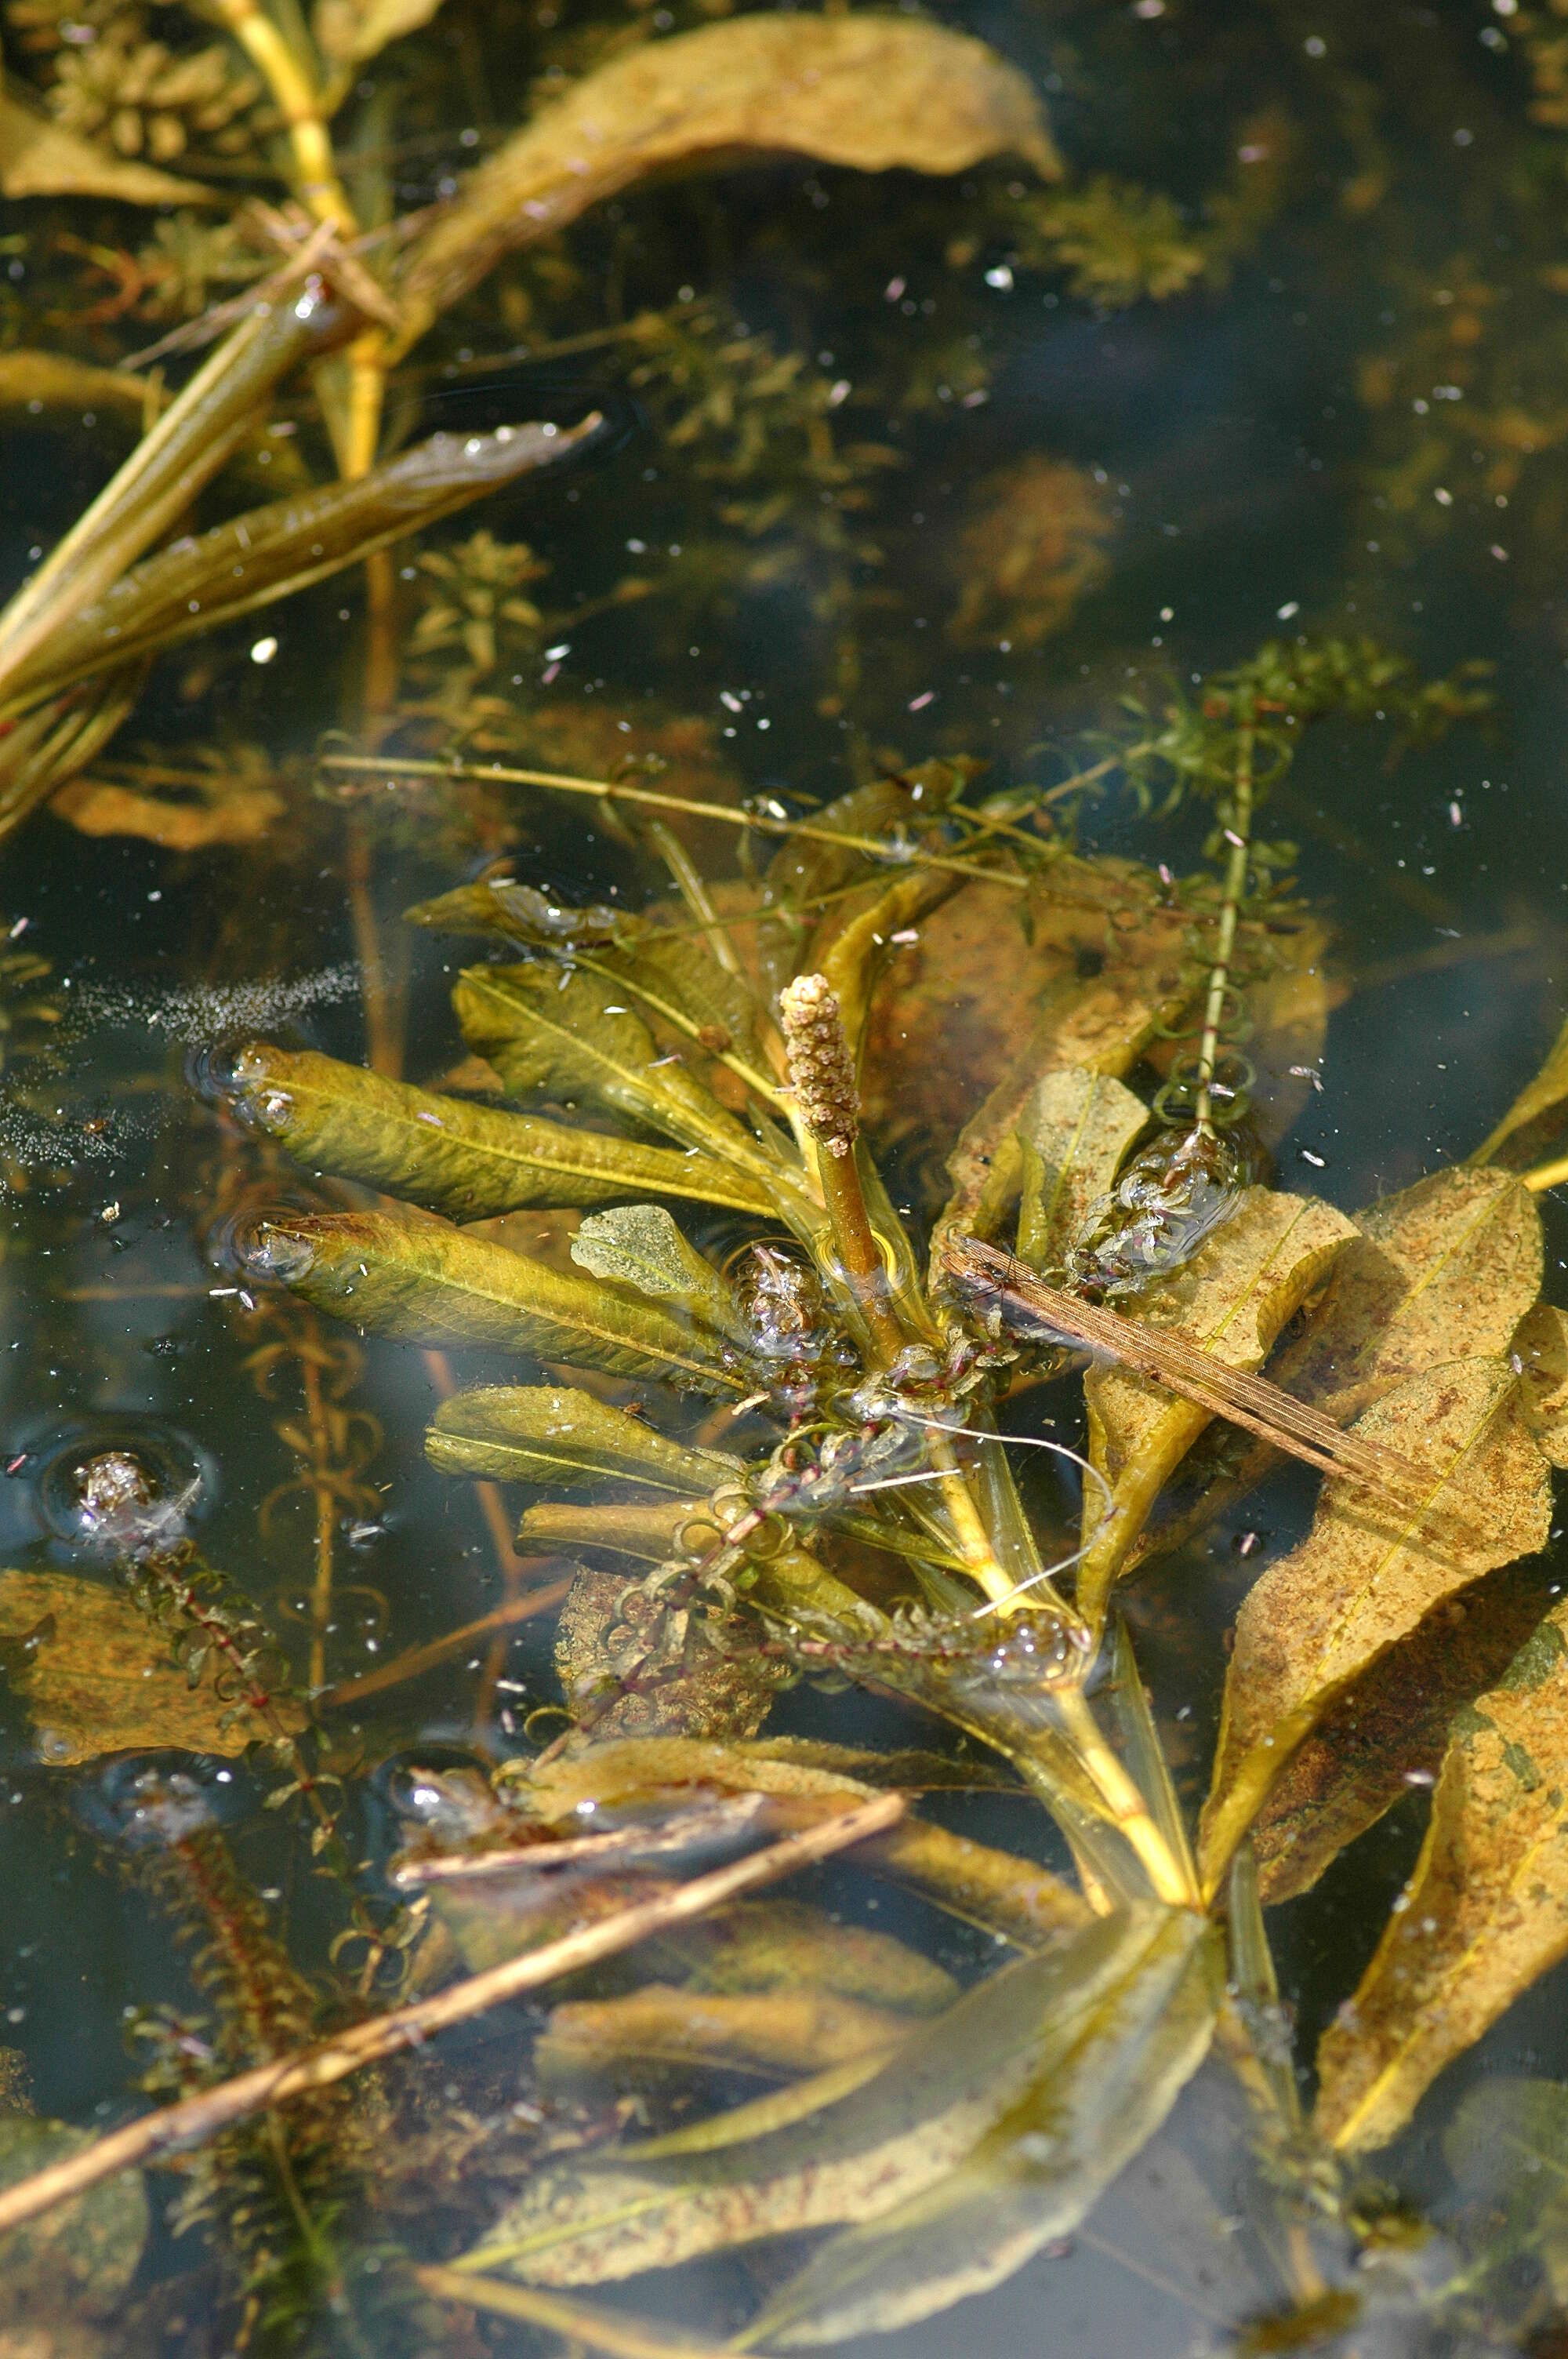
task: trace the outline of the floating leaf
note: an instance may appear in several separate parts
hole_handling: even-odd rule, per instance
[[[1262,1899],[1271,1906],[1309,1888],[1346,1846],[1373,1825],[1416,1785],[1431,1786],[1440,1767],[1454,1712],[1496,1681],[1551,1603],[1543,1565],[1533,1560],[1494,1573],[1443,1604],[1347,1686],[1301,1744],[1269,1794],[1252,1830]]]
[[[5,1677],[31,1717],[38,1756],[51,1767],[66,1767],[113,1753],[171,1747],[236,1757],[269,1731],[247,1708],[225,1701],[215,1690],[212,1661],[194,1686],[185,1667],[174,1659],[168,1636],[124,1591],[69,1572],[7,1571],[0,1574],[0,1640],[31,1641]],[[279,1705],[289,1724],[298,1725],[298,1713],[286,1701]]]
[[[1318,2051],[1317,2126],[1333,2144],[1350,2153],[1378,2147],[1393,2137],[1444,2066],[1473,2044],[1525,1989],[1568,1952],[1568,1610],[1560,1603],[1521,1649],[1500,1683],[1459,1714],[1433,1797],[1431,1821],[1419,1860],[1354,1995],[1325,2035]]]
[[[1568,1024],[1563,1023],[1541,1070],[1515,1100],[1506,1114],[1470,1159],[1478,1166],[1492,1162],[1506,1153],[1508,1164],[1524,1169],[1561,1126],[1564,1103],[1568,1099]]]
[[[292,1053],[253,1042],[232,1062],[232,1096],[240,1118],[280,1141],[298,1161],[362,1182],[460,1221],[479,1220],[529,1206],[580,1207],[650,1191],[716,1202],[739,1210],[768,1212],[773,1203],[762,1187],[714,1158],[640,1144],[427,1092],[311,1052]]]
[[[321,54],[333,67],[351,68],[366,62],[392,42],[432,21],[442,0],[316,0],[310,27]]]
[[[1281,1387],[1344,1424],[1408,1377],[1456,1358],[1502,1353],[1541,1288],[1543,1251],[1539,1211],[1530,1193],[1507,1174],[1459,1167],[1436,1172],[1357,1216],[1357,1232],[1335,1263],[1328,1287],[1298,1334],[1271,1361],[1268,1374]],[[1216,1431],[1195,1452],[1192,1470],[1202,1486],[1196,1500],[1152,1528],[1134,1558],[1175,1546],[1247,1494],[1278,1460],[1271,1445]]]
[[[904,2327],[1005,2280],[1050,2241],[1073,2232],[1121,2169],[1156,2131],[1208,2050],[1221,1994],[1222,1959],[1218,1932],[1192,1912],[1170,1911],[1130,1920],[1121,1930],[1115,1973],[1065,1995],[1042,2026],[1037,2079],[960,2164],[926,2189],[829,2241],[769,2302],[742,2340],[795,2348]],[[1065,1956],[1098,1949],[1098,1928],[1079,1937]]]
[[[0,194],[12,198],[81,195],[152,207],[218,202],[218,192],[197,181],[165,172],[103,149],[14,98],[0,94]]]
[[[1258,1370],[1281,1327],[1325,1276],[1353,1231],[1350,1223],[1325,1204],[1254,1188],[1246,1190],[1230,1217],[1180,1271],[1146,1290],[1129,1309],[1141,1321],[1169,1329],[1231,1369]],[[1098,1490],[1085,1497],[1087,1550],[1076,1577],[1079,1611],[1098,1625],[1110,1586],[1167,1479],[1210,1419],[1210,1412],[1141,1377],[1112,1367],[1095,1367],[1085,1380],[1091,1460],[1112,1487],[1112,1511],[1102,1527]]]
[[[536,1092],[568,1100],[583,1097],[728,1161],[777,1190],[782,1181],[744,1128],[677,1058],[660,1058],[648,1027],[600,976],[542,963],[466,969],[454,994],[454,1003],[467,1044],[495,1068],[510,1095]]]
[[[1354,1430],[1418,1459],[1432,1473],[1432,1494],[1422,1506],[1403,1513],[1332,1481],[1325,1484],[1311,1532],[1296,1549],[1260,1576],[1238,1612],[1210,1799],[1204,1814],[1201,1848],[1206,1885],[1212,1888],[1291,1754],[1335,1700],[1380,1656],[1417,1629],[1428,1613],[1485,1573],[1541,1547],[1550,1523],[1549,1473],[1526,1424],[1518,1380],[1507,1361],[1485,1358],[1456,1363],[1411,1380],[1365,1414]]]
[[[621,2086],[629,2076],[636,2083],[676,2068],[737,2071],[794,2078],[893,2049],[907,2037],[908,2020],[885,2009],[822,1991],[784,1988],[759,1995],[680,1990],[654,1983],[619,1999],[557,2006],[534,2051],[535,2066],[546,2087],[610,2076]]]
[[[654,1205],[631,1205],[586,1217],[570,1243],[571,1260],[599,1277],[625,1284],[650,1299],[670,1302],[689,1318],[743,1343],[745,1332],[731,1294],[716,1270],[689,1243],[665,1207]]]
[[[1091,1204],[1109,1189],[1123,1158],[1148,1124],[1148,1113],[1141,1101],[1111,1076],[1070,1069],[1044,1075],[1025,1103],[1016,1136],[1022,1192],[1017,1235],[1019,1256],[1042,1273],[1059,1271]]]
[[[993,154],[1017,153],[1049,178],[1060,170],[1037,101],[1025,79],[980,42],[927,23],[870,13],[849,17],[748,16],[641,47],[586,77],[481,167],[410,252],[399,292],[411,321],[406,342],[470,288],[511,247],[557,231],[596,202],[653,172],[729,155],[793,152],[869,171],[901,168],[942,174],[962,171]]]
[[[872,2079],[803,2120],[719,2149],[623,2168],[603,2153],[542,2171],[469,2258],[469,2266],[503,2269],[535,2282],[564,2285],[611,2279],[773,2235],[878,2216],[945,2180],[1073,2041],[1152,1941],[1148,1919],[1098,1919],[1049,1955],[1022,1960],[984,1980],[942,2016],[917,2026]]]
[[[257,1277],[280,1279],[311,1303],[371,1331],[436,1347],[465,1344],[517,1353],[716,1393],[741,1392],[745,1386],[714,1340],[644,1299],[474,1237],[433,1219],[406,1220],[384,1213],[276,1216],[263,1223],[252,1263]]]
[[[596,413],[570,430],[549,424],[503,428],[488,436],[438,434],[357,480],[334,484],[247,512],[201,535],[181,538],[123,573],[96,599],[64,616],[33,655],[6,677],[6,695],[27,699],[52,693],[105,665],[178,643],[294,593],[499,486],[568,456],[599,432],[603,423]]]
[[[709,1513],[707,1497],[679,1496],[626,1504],[545,1502],[525,1510],[518,1525],[517,1546],[524,1554],[578,1554],[584,1551],[621,1556],[658,1564],[674,1556],[681,1530]]]
[[[642,1420],[580,1390],[544,1386],[493,1386],[465,1391],[440,1404],[427,1436],[427,1456],[442,1472],[495,1480],[581,1486],[610,1481],[631,1482],[657,1491],[702,1495],[734,1478],[742,1462],[728,1454],[678,1445]]]
[[[55,2325],[65,2312],[91,2319],[111,2319],[138,2267],[149,2228],[149,2209],[141,2174],[134,2172],[114,2176],[0,2240],[0,2346],[22,2358],[36,2348],[30,2336],[19,2335],[15,2344],[4,2329],[22,2315]],[[68,2159],[92,2142],[94,2133],[16,2111],[0,2111],[0,2190]],[[46,2355],[53,2343],[40,2339],[36,2349]],[[15,1575],[0,1576],[0,1590]]]

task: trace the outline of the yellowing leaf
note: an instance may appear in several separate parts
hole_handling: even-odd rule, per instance
[[[870,13],[845,16],[751,15],[637,49],[586,77],[471,176],[458,197],[411,250],[400,289],[413,336],[477,281],[507,249],[558,230],[596,202],[651,173],[725,155],[793,152],[869,171],[901,168],[944,175],[962,171],[995,154],[1016,153],[1053,178],[1059,168],[1038,102],[1025,79],[980,42],[919,20]]]
[[[681,1990],[654,1983],[619,1999],[557,2006],[535,2049],[534,2065],[546,2086],[609,2076],[619,2085],[661,2075],[674,2067],[758,2072],[787,2078],[824,2070],[896,2047],[908,2036],[908,2021],[889,2010],[821,1991],[780,1988],[762,1995]]]
[[[265,1223],[255,1258],[256,1274],[280,1278],[309,1302],[371,1331],[423,1344],[482,1346],[723,1394],[746,1388],[716,1340],[653,1303],[600,1281],[566,1273],[435,1221],[368,1214],[278,1216]]]
[[[1419,1861],[1355,1994],[1319,2044],[1317,2125],[1331,2142],[1348,2153],[1381,2146],[1396,2134],[1443,2067],[1478,2039],[1521,1992],[1568,1951],[1568,1612],[1561,1603],[1521,1649],[1502,1681],[1459,1715],[1433,1797],[1431,1822]]]
[[[144,794],[106,782],[75,778],[50,798],[50,811],[85,836],[132,836],[173,851],[187,852],[260,841],[287,809],[283,797],[268,788],[243,789],[207,800],[181,801]]]
[[[38,1640],[5,1678],[28,1712],[39,1758],[51,1767],[70,1766],[113,1753],[169,1747],[235,1756],[270,1732],[245,1707],[234,1708],[214,1691],[215,1663],[210,1661],[195,1687],[172,1654],[169,1636],[120,1588],[71,1573],[10,1570],[0,1574],[0,1640]],[[299,1715],[284,1701],[284,1717],[297,1726]]]
[[[309,1051],[296,1053],[253,1042],[233,1061],[232,1096],[240,1118],[280,1141],[297,1159],[467,1222],[531,1206],[581,1207],[646,1193],[689,1197],[752,1212],[770,1212],[773,1204],[763,1187],[714,1158],[642,1144],[427,1092]]]
[[[1016,1136],[1021,1152],[1022,1197],[1017,1236],[1019,1256],[1042,1274],[1061,1270],[1066,1249],[1092,1203],[1109,1190],[1121,1161],[1150,1120],[1141,1101],[1112,1076],[1070,1069],[1044,1075],[1026,1103]]]
[[[1172,1910],[1129,1922],[1114,1973],[1065,1995],[1042,2025],[1035,2081],[954,2170],[828,2242],[769,2302],[742,2341],[794,2348],[908,2326],[1003,2281],[1049,2242],[1073,2232],[1113,2179],[1157,2130],[1208,2049],[1218,2005],[1222,1969],[1218,1932],[1195,1913]],[[1096,1930],[1080,1937],[1065,1955],[1098,1948]]]
[[[1540,1289],[1542,1267],[1541,1222],[1533,1197],[1508,1174],[1460,1167],[1438,1171],[1357,1215],[1357,1232],[1335,1263],[1327,1288],[1296,1336],[1272,1358],[1267,1373],[1283,1389],[1343,1424],[1410,1376],[1455,1359],[1503,1353]],[[1176,1546],[1253,1488],[1278,1459],[1270,1444],[1217,1430],[1201,1443],[1189,1470],[1203,1485],[1196,1499],[1152,1524],[1132,1561]]]
[[[1471,1159],[1478,1165],[1492,1162],[1507,1150],[1508,1161],[1523,1169],[1561,1126],[1563,1107],[1568,1099],[1568,1025],[1566,1021],[1553,1042],[1541,1069],[1520,1093]],[[1528,1139],[1519,1135],[1532,1133]]]
[[[1319,1283],[1353,1232],[1350,1222],[1323,1203],[1251,1188],[1243,1192],[1233,1213],[1182,1269],[1139,1295],[1131,1314],[1152,1325],[1173,1329],[1185,1341],[1232,1369],[1258,1370],[1281,1327]],[[1077,1603],[1084,1618],[1098,1627],[1111,1583],[1152,1510],[1159,1491],[1210,1419],[1210,1412],[1119,1367],[1092,1368],[1085,1382],[1091,1461],[1112,1487],[1112,1509],[1102,1526],[1098,1486],[1085,1488],[1085,1535],[1088,1546],[1077,1574]]]
[[[1274,1784],[1251,1831],[1262,1900],[1271,1906],[1309,1888],[1343,1849],[1411,1792],[1412,1781],[1432,1782],[1441,1764],[1454,1713],[1495,1682],[1539,1622],[1550,1601],[1542,1562],[1533,1560],[1493,1573],[1433,1611],[1419,1626],[1379,1658],[1330,1704]]]
[[[153,207],[218,202],[217,192],[200,183],[128,160],[70,131],[12,97],[0,94],[0,193],[9,198],[82,195]]]
[[[1524,1412],[1538,1446],[1554,1467],[1568,1468],[1568,1315],[1552,1304],[1536,1304],[1520,1321],[1512,1338],[1512,1353],[1520,1364]]]
[[[311,20],[312,33],[322,54],[333,66],[352,67],[369,60],[393,41],[429,23],[440,5],[440,0],[317,0]]]
[[[548,1386],[493,1386],[460,1393],[441,1404],[427,1437],[427,1455],[441,1472],[496,1480],[579,1486],[615,1481],[700,1498],[722,1483],[732,1482],[742,1462],[724,1453],[686,1447],[670,1440],[651,1425],[580,1390]]]
[[[1404,1513],[1333,1482],[1326,1483],[1308,1538],[1260,1577],[1239,1610],[1210,1796],[1203,1819],[1201,1855],[1206,1888],[1212,1888],[1292,1751],[1332,1703],[1369,1665],[1415,1630],[1433,1609],[1487,1572],[1541,1547],[1550,1521],[1550,1477],[1525,1422],[1518,1379],[1506,1361],[1486,1358],[1458,1362],[1411,1380],[1358,1419],[1356,1431],[1403,1453],[1432,1472],[1432,1491],[1422,1507]]]

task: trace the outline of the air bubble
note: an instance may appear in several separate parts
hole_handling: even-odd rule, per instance
[[[151,1419],[126,1416],[86,1423],[58,1432],[27,1451],[18,1474],[31,1488],[35,1512],[44,1531],[71,1549],[105,1559],[141,1558],[177,1546],[211,1503],[212,1462],[185,1436]]]

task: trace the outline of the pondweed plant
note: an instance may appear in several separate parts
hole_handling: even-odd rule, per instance
[[[1539,1307],[1540,1230],[1528,1186],[1484,1161],[1440,1171],[1359,1218],[1265,1184],[1263,1149],[1216,1118],[1216,996],[1288,962],[1299,909],[1248,846],[1251,799],[1309,714],[1357,702],[1292,683],[1367,678],[1379,654],[1268,655],[1166,723],[1218,801],[1219,892],[1084,859],[996,801],[968,806],[965,766],[882,781],[815,814],[761,880],[707,884],[666,835],[681,897],[638,914],[565,903],[498,871],[412,911],[416,922],[501,946],[455,984],[458,1024],[503,1102],[429,1091],[306,1051],[243,1042],[211,1069],[226,1104],[300,1163],[398,1200],[371,1210],[261,1213],[237,1239],[248,1281],[405,1342],[515,1355],[520,1380],[457,1392],[436,1411],[427,1451],[441,1471],[525,1490],[518,1545],[582,1563],[560,1630],[568,1727],[483,1782],[418,1771],[406,1801],[418,1831],[396,1882],[427,1886],[475,1976],[300,2055],[281,2086],[320,2086],[441,2024],[620,1944],[619,1918],[517,1959],[560,1924],[530,1891],[529,1861],[613,1879],[772,1821],[834,1832],[880,1783],[940,1783],[935,1760],[773,1743],[758,1733],[781,1684],[868,1682],[992,1748],[1052,1815],[1077,1886],[914,1820],[874,1821],[881,1867],[1025,1952],[962,1995],[930,1993],[942,2028],[900,2016],[901,1945],[862,1968],[877,2004],[853,2028],[784,2028],[788,1982],[830,1973],[810,1912],[779,1919],[722,2004],[677,1980],[556,2010],[535,2071],[598,2074],[654,2050],[714,2065],[791,2048],[784,2089],[654,2139],[610,2144],[541,2169],[455,2268],[420,2271],[425,2292],[602,2339],[596,2313],[536,2288],[594,2284],[789,2232],[831,2233],[762,2303],[741,2342],[786,2348],[904,2325],[998,2280],[1079,2223],[1217,2050],[1248,2105],[1275,2214],[1260,2295],[1304,2330],[1317,2302],[1456,2316],[1465,2269],[1409,2270],[1379,2238],[1350,2169],[1568,1940],[1545,1853],[1561,1814],[1558,1609],[1542,1597],[1524,1649],[1459,1694],[1479,1655],[1434,1666],[1423,1628],[1451,1599],[1543,1541],[1568,1359],[1563,1314]],[[952,1155],[955,1187],[925,1259],[870,1148],[865,1062],[887,959],[960,893],[1141,950],[1119,968],[1086,959]],[[1401,1789],[1401,1747],[1359,1737],[1336,1779],[1314,1756],[1337,1722],[1388,1723],[1411,1663],[1456,1706],[1411,1903],[1423,1930],[1412,1954],[1400,1907],[1346,2014],[1324,2039],[1316,2113],[1304,2119],[1283,2038],[1260,1901],[1302,1886]],[[1241,1610],[1207,1806],[1189,1826],[1115,1603],[1118,1579],[1170,1545],[1168,1486],[1186,1473],[1185,1530],[1228,1505],[1281,1449],[1325,1475],[1311,1532],[1262,1574]],[[0,2201],[0,2224],[178,2136],[215,2133],[269,2098],[254,2071],[190,2097]],[[1086,1457],[1036,1428],[1030,1403],[1072,1355],[1087,1356]],[[1159,1114],[1124,1082],[1192,1016],[1201,1046]],[[631,1907],[623,1938],[702,1907],[766,1854]],[[1519,1111],[1534,1122],[1563,1094],[1556,1060]],[[1455,687],[1408,692],[1412,714],[1462,711]],[[1152,985],[1150,943],[1173,934],[1183,953]]]

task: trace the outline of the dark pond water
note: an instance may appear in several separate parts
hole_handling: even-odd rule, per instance
[[[579,798],[524,786],[319,769],[321,752],[475,757],[798,817],[880,775],[970,756],[988,766],[970,797],[1036,793],[1140,742],[1173,701],[1278,644],[1365,639],[1491,693],[1491,710],[1401,752],[1397,712],[1314,721],[1259,832],[1297,845],[1296,892],[1327,937],[1326,978],[1256,1108],[1271,1182],[1353,1213],[1475,1151],[1551,1047],[1568,1005],[1568,25],[1552,9],[1264,1],[974,8],[941,19],[993,44],[1043,96],[1069,177],[1053,198],[1005,160],[946,179],[746,157],[723,174],[631,187],[509,262],[441,321],[395,378],[390,417],[401,440],[599,408],[611,430],[571,467],[500,494],[395,552],[387,614],[351,571],[162,658],[90,779],[0,842],[0,2087],[44,2120],[99,2132],[394,1998],[365,1983],[364,1928],[394,1921],[398,1779],[416,1766],[527,1762],[563,1728],[555,1614],[496,1610],[572,1567],[512,1529],[546,1492],[439,1474],[424,1432],[455,1388],[547,1379],[514,1355],[365,1336],[255,1284],[233,1245],[258,1203],[370,1203],[298,1169],[227,1113],[212,1082],[248,1038],[437,1083],[473,1084],[448,1002],[462,963],[497,947],[406,926],[401,912],[503,859],[562,900],[635,911],[670,890],[656,847]],[[204,2161],[149,2177],[146,2239],[100,2223],[101,2250],[20,2264],[0,2348],[78,2352],[502,2352],[595,2347],[546,2325],[481,2314],[413,2279],[476,2244],[551,2158],[787,2088],[803,2067],[776,2027],[773,2060],[705,2067],[644,2050],[535,2069],[549,2002],[513,2005],[284,2133],[238,2130]],[[1363,2352],[1563,2347],[1562,2224],[1536,2215],[1506,2267],[1500,2179],[1462,2234],[1444,2136],[1465,2093],[1499,2076],[1568,2080],[1563,1974],[1541,1935],[1516,1995],[1436,2079],[1397,2143],[1333,2171],[1303,2134],[1268,2145],[1217,2050],[1153,2144],[1016,2269],[984,2267],[986,2201],[965,2216],[979,2270],[1001,2282],[884,2334],[842,2330],[856,2353]],[[611,53],[640,12],[448,2],[443,15],[366,68],[341,121],[366,200],[410,212],[449,194],[473,152]],[[920,1237],[945,1194],[941,1158],[1030,1027],[1040,988],[1006,893],[969,886],[945,934],[892,971],[916,1033],[880,1100],[893,1193]],[[1227,1511],[1124,1592],[1139,1661],[1184,1812],[1207,1792],[1229,1629],[1259,1566],[1302,1538],[1315,1479],[1303,1468]],[[123,1561],[189,1540],[266,1633],[268,1675],[327,1785],[334,1843],[315,1855],[292,1769],[187,1705]],[[4,232],[5,343],[114,366],[178,316],[156,286],[124,312],[103,310],[113,257],[143,249],[149,216],[86,197],[16,205]],[[1267,1912],[1287,2038],[1303,2104],[1320,2038],[1378,1947],[1431,1808],[1430,1769],[1305,1891]],[[124,456],[123,429],[82,404],[5,413],[0,577],[8,589]],[[791,1882],[815,1960],[759,1986],[776,2002],[809,1986],[836,1925],[899,1940],[965,1986],[1017,1952],[973,1911],[969,1921],[847,1861]],[[627,2330],[717,2347],[810,2249],[796,2237],[575,2297],[616,2305]],[[1162,865],[1166,878],[1214,874],[1200,798],[1141,799],[1112,760],[1076,827],[1085,858]],[[885,1690],[801,1682],[779,1694],[767,1734],[885,1750],[982,1751]],[[933,1823],[1071,1875],[1065,1842],[1011,1779],[925,1794]],[[524,1936],[427,1930],[412,1951],[405,1999],[517,1947]],[[270,412],[277,465],[332,471],[308,379],[289,380]],[[734,831],[676,817],[688,856],[721,896],[740,875]],[[1014,1427],[1083,1439],[1076,1385],[1023,1396]],[[1508,1610],[1521,1638],[1558,1594],[1553,1527]],[[239,840],[182,850],[151,840],[169,809],[222,814]],[[1544,1189],[1544,1297],[1567,1302],[1568,1212]],[[681,1981],[690,1960],[621,1962],[572,1999]],[[565,1267],[557,1211],[511,1215],[507,1239]],[[204,522],[267,496],[253,449]],[[747,1234],[735,1217],[699,1211],[690,1232],[716,1255]],[[1061,2131],[993,2170],[1010,2202]],[[690,1435],[705,1411],[610,1383]],[[18,2176],[46,2153],[7,2126],[0,2164]],[[1568,2112],[1532,2168],[1568,2166]],[[109,829],[114,789],[159,801]],[[1043,1480],[1029,1494],[1058,1536],[1065,1504]],[[21,61],[43,91],[54,69],[36,43]]]

